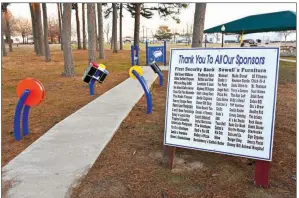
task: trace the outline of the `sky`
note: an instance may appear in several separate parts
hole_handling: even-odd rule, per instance
[[[205,29],[250,15],[272,12],[289,10],[296,12],[296,3],[207,3],[204,28],[205,26]],[[186,32],[187,26],[191,26],[193,22],[195,9],[195,3],[190,3],[188,8],[181,11],[179,17],[182,23],[178,24],[170,17],[167,19],[161,19],[157,13],[150,19],[141,18],[141,22],[140,27],[141,27],[140,36],[143,37],[143,25],[144,27],[144,36],[146,36],[146,28],[148,37],[151,37],[156,31],[160,25],[166,25],[173,31],[175,30],[180,33]],[[13,3],[7,8],[17,17],[22,17],[30,19],[30,11],[28,3]],[[128,36],[133,36],[134,26],[134,20],[128,12],[124,8],[123,15],[124,15],[123,22],[123,37]],[[277,33],[261,33],[257,34],[249,34],[244,36],[245,40],[250,38],[255,39],[259,38],[262,39],[271,38],[271,40],[281,40]],[[58,17],[57,12],[57,3],[47,3],[48,17]],[[76,28],[75,11],[72,11],[72,26],[75,31]],[[111,28],[112,17],[107,18],[109,19],[104,19],[104,28],[108,22]],[[79,17],[81,22],[82,16],[82,4],[79,2]],[[296,40],[296,35],[292,33],[287,40]],[[150,5],[154,3],[146,3]],[[111,35],[111,29],[110,31],[110,37]],[[82,28],[82,22],[81,25],[81,30]]]

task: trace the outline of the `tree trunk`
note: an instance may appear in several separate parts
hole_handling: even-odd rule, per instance
[[[88,30],[88,59],[89,63],[93,61],[96,61],[96,24],[95,8],[95,4],[93,3],[88,3],[87,6],[87,12]]]
[[[102,7],[102,3],[97,3],[98,15],[98,33],[99,37],[98,35],[99,41],[99,58],[102,59],[104,58],[104,41],[103,24]]]
[[[61,21],[61,25],[63,22],[63,5],[64,4],[60,3],[60,9]],[[63,35],[61,35],[61,43],[63,43]],[[61,32],[63,31],[62,28],[63,30],[63,26],[60,27],[62,27]],[[63,44],[62,46],[62,51],[63,49]]]
[[[79,19],[78,6],[79,5],[77,2],[75,10],[76,12],[76,17],[77,31],[77,42],[78,44],[77,49],[82,49],[81,44],[80,29],[80,23]]]
[[[97,27],[98,29],[97,22],[97,17],[96,8],[96,4],[95,7],[95,25],[96,39],[96,51],[99,51],[99,43],[98,32]]]
[[[122,6],[123,8],[122,3],[120,3],[120,15],[119,19],[120,17],[119,26],[119,30],[120,44],[120,50],[123,50],[122,33]]]
[[[193,33],[192,42],[192,47],[202,47],[202,43],[204,27],[205,18],[206,4],[207,3],[196,3],[196,5],[194,17]]]
[[[1,18],[2,22],[1,31],[1,43],[2,47],[1,45],[2,49],[2,56],[7,56],[6,47],[5,48],[4,33],[4,28],[5,30],[4,25],[5,24],[4,17],[4,13],[1,12]]]
[[[40,50],[40,54],[38,55],[44,56],[45,52],[44,44],[43,39],[43,30],[42,32],[43,28],[42,25],[41,14],[40,3],[35,3],[35,16],[36,28],[37,34],[36,34],[38,41],[39,48]]]
[[[86,28],[84,27],[86,27],[85,23],[86,25],[85,20],[85,5],[86,4],[82,3],[82,16],[83,30],[83,49],[86,50],[87,49],[86,46]]]
[[[48,37],[48,27],[47,10],[46,3],[42,3],[43,17],[44,34],[44,38],[45,54],[45,61],[48,62],[51,60],[50,50],[49,46]]]
[[[6,35],[7,35],[6,37],[8,41],[9,45],[9,52],[12,52],[13,51],[12,47],[11,36],[9,20],[8,12],[7,7],[4,12],[5,16],[6,24]]]
[[[63,75],[68,76],[74,76],[75,74],[73,62],[72,50],[71,41],[71,19],[72,3],[64,3],[63,6],[62,26],[63,49],[64,57],[64,71]]]
[[[113,45],[113,53],[117,53],[118,52],[117,45],[117,10],[116,3],[112,3],[113,11],[113,29],[112,33],[113,35],[113,41],[112,39]]]
[[[110,41],[110,47],[111,51],[113,47],[113,35],[114,37],[113,30],[113,25],[112,26],[112,33]],[[112,24],[113,24],[113,20],[112,19]]]
[[[136,3],[135,6],[135,17],[134,32],[134,46],[139,45],[139,40],[140,24],[140,8],[141,4],[140,3]]]
[[[63,50],[62,37],[62,23],[61,25],[62,20],[61,17],[62,19],[61,11],[61,7],[60,3],[57,3],[58,10],[58,14],[59,26],[59,35],[60,33],[59,37],[59,41],[61,45],[61,50]]]
[[[35,15],[35,4],[33,3],[29,3],[31,15],[32,29],[33,38],[34,46],[34,50],[38,56],[39,52],[38,42],[36,38],[36,30]]]

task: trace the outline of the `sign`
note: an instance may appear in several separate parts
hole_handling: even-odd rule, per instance
[[[277,86],[279,65],[279,48],[210,48],[172,49],[169,68],[169,74],[165,125],[164,144],[170,146],[188,148],[268,161],[272,161],[272,153],[274,129]]]
[[[159,62],[164,62],[164,58],[163,53],[164,55],[164,46],[152,46],[148,47],[148,55],[149,63],[154,62],[152,61]]]

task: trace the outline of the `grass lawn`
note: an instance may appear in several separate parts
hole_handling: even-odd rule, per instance
[[[282,197],[287,198],[296,196],[296,181],[291,177],[296,176],[296,72],[296,63],[280,62],[280,67],[274,144],[273,151],[273,160],[270,171],[270,189],[257,188],[253,185],[255,160],[243,158],[185,149],[177,149],[174,169],[170,171],[166,167],[162,157],[167,81],[164,87],[160,87],[157,80],[152,87],[153,107],[153,113],[149,115],[145,114],[146,108],[145,96],[139,102],[124,121],[111,141],[101,154],[86,176],[80,179],[80,184],[75,188],[70,190],[73,198],[82,197],[185,197],[216,197],[220,198],[243,197],[249,198]],[[166,71],[163,76],[168,76]]]

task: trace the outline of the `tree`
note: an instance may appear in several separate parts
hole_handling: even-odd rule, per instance
[[[176,36],[177,36],[181,35],[177,32],[177,30],[176,28],[173,32],[175,32],[173,34],[175,44],[176,42]]]
[[[189,45],[190,44],[190,40],[192,29],[193,31],[193,26],[192,25],[187,23],[186,26],[187,24],[186,33],[184,36],[187,38],[188,42],[187,44]]]
[[[120,45],[120,50],[124,49],[123,48],[122,39],[122,22],[123,14],[122,16],[123,8],[123,3],[116,3],[115,6],[116,4],[116,9],[121,11],[120,12],[119,18],[120,18],[119,25],[119,29]],[[104,15],[106,19],[108,18],[113,11],[113,3],[112,6],[105,9],[107,10],[104,11]],[[111,50],[113,46],[113,34],[111,40],[112,40],[111,45]],[[107,3],[103,3],[103,6],[107,6]],[[111,30],[114,31],[114,29]],[[113,25],[113,22],[112,23]]]
[[[119,24],[119,30],[120,44],[120,50],[123,50],[122,35],[122,19],[123,15],[122,14],[123,5],[124,4],[120,3],[120,8],[119,19],[120,17],[119,21],[120,19]]]
[[[80,29],[79,13],[78,12],[78,3],[73,3],[72,5],[72,9],[74,9],[75,10],[76,20],[77,36],[77,49],[82,49],[81,44]]]
[[[48,23],[47,10],[46,3],[42,3],[43,14],[43,18],[44,32],[44,38],[45,54],[45,58],[46,62],[49,62],[51,59],[49,44],[48,39]]]
[[[202,43],[204,27],[205,15],[206,7],[206,3],[196,3],[196,7],[195,9],[193,31],[192,43],[192,47],[202,47]]]
[[[279,33],[280,37],[284,37],[285,44],[286,46],[286,40],[289,35],[296,32],[297,31],[290,30],[286,30],[288,31],[283,31]]]
[[[100,50],[99,49],[99,43],[98,32],[97,27],[98,29],[97,23],[98,25],[97,20],[97,11],[95,6],[95,24],[96,38],[96,51]]]
[[[117,53],[118,52],[117,47],[117,10],[116,3],[112,3],[113,11],[113,16],[112,31],[113,29],[112,33],[113,37],[112,35],[113,41],[112,39],[113,45],[113,53]]]
[[[102,3],[97,3],[98,15],[98,33],[99,37],[98,35],[99,41],[99,58],[102,59],[104,58],[104,39],[103,26],[103,22],[102,7]]]
[[[82,16],[83,30],[83,49],[86,50],[87,49],[86,46],[86,28],[84,27],[86,27],[85,23],[86,25],[85,20],[85,5],[86,4],[82,3]]]
[[[58,18],[59,24],[58,22],[59,26],[59,41],[61,45],[61,50],[63,50],[62,37],[62,27],[61,23],[62,21],[61,17],[62,19],[61,8],[61,3],[57,3]]]
[[[6,32],[6,39],[8,40],[9,48],[9,52],[12,52],[13,51],[12,47],[11,32],[9,20],[9,16],[7,6],[10,4],[8,3],[2,3],[2,13],[3,11],[5,16]]]
[[[48,37],[50,37],[51,42],[55,42],[53,41],[57,39],[55,38],[58,38],[58,42],[60,42],[61,34],[60,35],[59,21],[58,23],[57,18],[51,17],[49,18],[48,19]]]
[[[141,5],[140,3],[136,3],[135,8],[135,14],[134,12],[135,16],[134,31],[134,46],[138,46],[139,45],[139,41],[140,35],[139,37],[140,27],[140,11]]]
[[[109,43],[109,37],[110,27],[110,23],[108,22],[105,27],[104,31],[105,35],[106,33],[107,43]]]
[[[64,59],[64,70],[63,75],[66,76],[74,76],[75,74],[73,60],[72,52],[71,39],[71,14],[72,4],[70,3],[64,3],[63,6],[62,26],[63,49]]]
[[[93,61],[96,61],[96,22],[95,4],[93,3],[88,3],[87,6],[87,12],[88,30],[88,59],[89,63]]]
[[[25,38],[29,36],[31,33],[32,32],[32,28],[29,20],[24,18],[19,18],[16,20],[15,27],[16,25],[15,29],[15,33],[16,35],[20,35],[22,36],[23,44],[25,43]]]
[[[1,43],[2,47],[1,45],[2,49],[2,56],[7,56],[7,55],[4,39],[4,28],[5,30],[4,26],[5,22],[4,18],[4,14],[2,11],[1,16],[2,23],[1,26],[2,24],[1,29]]]
[[[126,6],[127,11],[131,13],[132,17],[136,18],[135,19],[134,38],[134,45],[138,45],[139,43],[140,22],[140,15],[148,19],[152,18],[153,14],[154,16],[154,11],[157,11],[162,18],[166,18],[169,16],[173,19],[178,23],[180,23],[180,19],[176,17],[179,13],[180,15],[180,10],[188,7],[188,4],[182,3],[160,3],[156,6],[151,7],[147,7],[144,3],[140,4],[141,3],[127,3]]]
[[[170,28],[169,30],[168,26],[159,26],[159,28],[156,33],[155,36],[156,39],[157,37],[157,40],[171,39],[173,34],[172,35]]]
[[[36,30],[35,15],[35,4],[33,3],[29,3],[30,10],[31,14],[32,32],[34,44],[34,50],[38,56],[38,54],[39,49],[36,35]]]
[[[43,39],[43,30],[42,32],[43,28],[42,25],[41,14],[40,3],[34,3],[35,5],[35,15],[36,31],[36,35],[38,43],[39,48],[38,55],[44,56],[45,52],[44,44]]]

